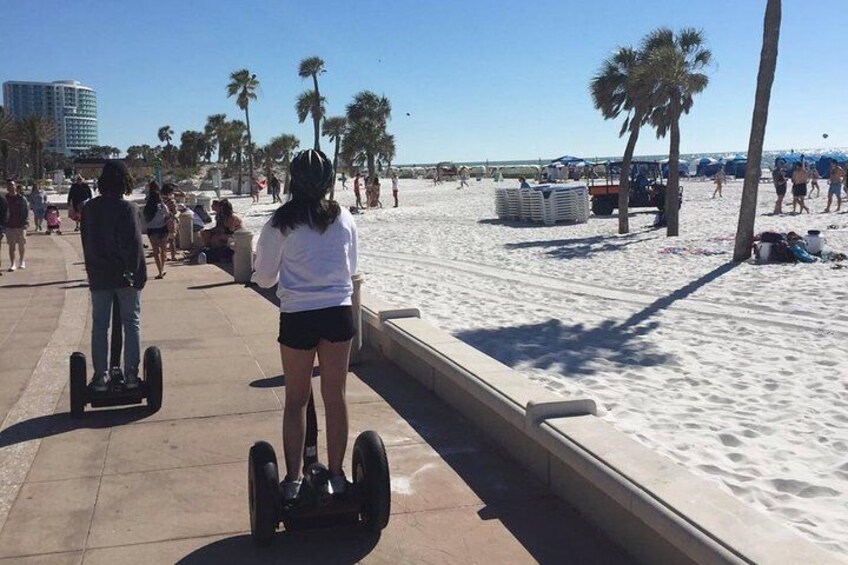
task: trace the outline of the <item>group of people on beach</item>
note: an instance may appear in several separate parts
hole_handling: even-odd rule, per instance
[[[162,279],[166,274],[165,268],[168,252],[171,261],[196,260],[200,254],[211,255],[229,248],[229,240],[235,231],[242,227],[242,221],[234,212],[231,202],[227,199],[213,201],[211,207],[215,215],[215,222],[212,228],[204,228],[212,220],[206,213],[202,205],[196,204],[192,210],[192,231],[198,233],[202,247],[192,251],[182,258],[177,258],[176,249],[179,215],[181,210],[189,209],[183,204],[186,194],[172,183],[167,183],[160,187],[156,181],[151,181],[147,187],[147,196],[142,210],[143,224],[142,231],[147,234],[158,273],[154,279]]]
[[[361,190],[363,183],[362,175],[358,171],[353,178],[353,189],[356,202],[355,206],[356,210],[374,208],[382,208],[383,206],[380,200],[381,186],[380,180],[378,175],[366,176],[364,182],[366,201],[363,206]],[[398,208],[398,175],[394,171],[391,176],[392,192],[394,203],[393,207]],[[342,187],[346,189],[346,179],[343,175],[342,180]]]
[[[784,163],[779,163],[772,172],[772,176],[777,196],[773,215],[783,214],[783,205],[790,181],[792,186],[791,191],[793,208],[791,213],[811,213],[806,201],[808,194],[811,198],[813,190],[820,196],[818,181],[821,177],[816,167],[807,167],[803,162],[796,162],[789,173]],[[827,203],[824,213],[829,213],[834,200],[836,200],[836,212],[841,211],[842,199],[842,192],[845,181],[845,170],[837,161],[832,161],[828,175],[828,194]],[[810,185],[808,193],[808,184]]]

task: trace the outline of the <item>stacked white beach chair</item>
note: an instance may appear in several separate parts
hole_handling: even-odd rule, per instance
[[[540,191],[534,190],[520,190],[519,195],[521,206],[521,219],[536,222],[546,222],[547,217],[544,194]]]
[[[546,223],[553,224],[562,221],[570,221],[580,223],[588,221],[590,207],[589,206],[588,191],[585,185],[556,187],[551,193],[548,199],[547,213]]]
[[[572,183],[568,185],[552,185],[544,190],[534,189],[500,188],[495,190],[495,207],[498,218],[503,219],[519,219],[552,225],[558,222],[571,222],[582,223],[588,220],[590,207],[587,187],[583,184]]]

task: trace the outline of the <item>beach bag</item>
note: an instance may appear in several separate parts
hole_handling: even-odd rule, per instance
[[[794,262],[797,260],[795,255],[790,248],[787,241],[784,238],[772,243],[771,252],[769,255],[769,262],[784,263],[789,263]]]

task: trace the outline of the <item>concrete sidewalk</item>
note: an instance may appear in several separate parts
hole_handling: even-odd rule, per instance
[[[623,563],[629,558],[511,461],[502,457],[460,416],[394,366],[378,360],[357,365],[348,382],[352,439],[363,430],[375,429],[386,443],[392,478],[392,518],[381,536],[367,535],[356,527],[277,535],[272,548],[257,551],[250,540],[247,501],[247,451],[254,440],[267,439],[281,453],[281,403],[285,391],[277,343],[278,309],[257,292],[232,283],[231,277],[214,266],[170,266],[165,280],[151,280],[142,295],[142,346],[156,344],[162,349],[165,367],[163,408],[153,416],[141,408],[103,410],[75,422],[68,417],[67,353],[76,348],[88,354],[90,325],[77,236],[67,235],[60,238],[30,237],[27,275],[0,277],[0,407],[5,422],[0,441],[2,491],[9,499],[7,512],[0,503],[0,563],[76,564],[125,563],[483,563]],[[41,411],[28,397],[51,405]],[[319,427],[324,425],[319,401]]]

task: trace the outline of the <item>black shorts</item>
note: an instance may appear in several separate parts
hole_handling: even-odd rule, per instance
[[[308,350],[314,349],[322,339],[331,342],[343,342],[352,339],[355,334],[355,330],[351,306],[339,306],[322,309],[290,313],[281,312],[278,342],[293,349]]]
[[[158,240],[162,240],[167,238],[169,236],[167,227],[162,227],[160,228],[147,228],[147,234],[149,238]]]
[[[807,196],[807,183],[800,183],[798,184],[793,184],[792,191],[793,196],[796,197]]]
[[[782,197],[786,195],[787,189],[786,184],[782,185],[776,186],[776,192],[779,197]]]

